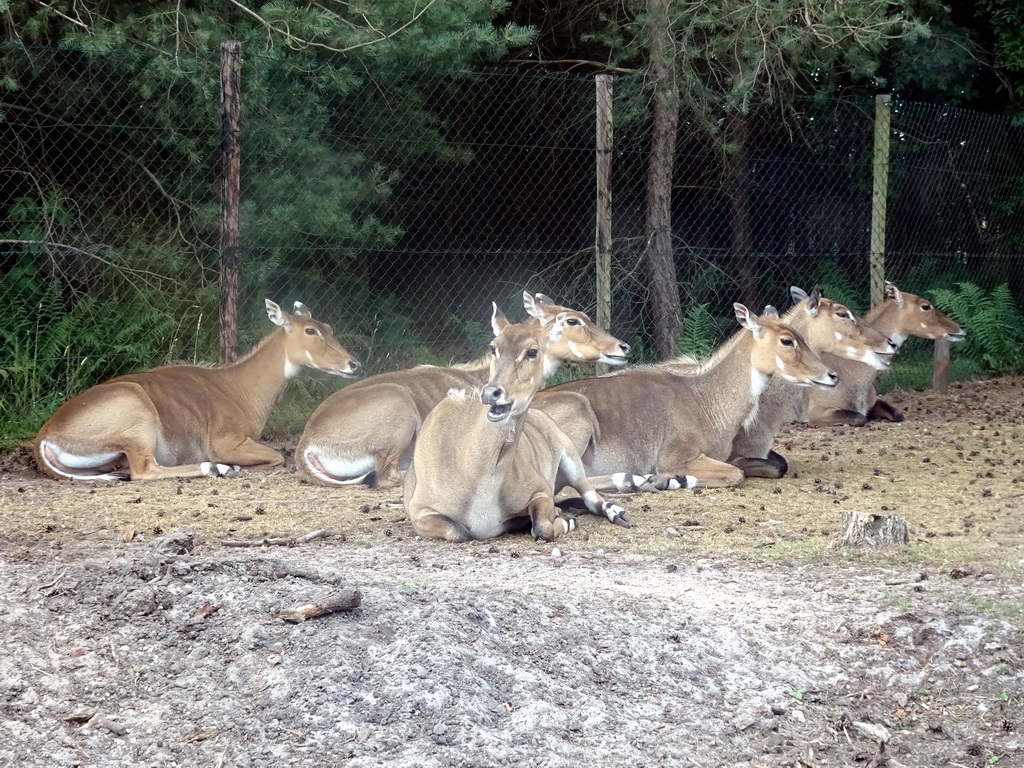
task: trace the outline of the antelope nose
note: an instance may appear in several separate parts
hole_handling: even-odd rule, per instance
[[[503,395],[503,390],[499,387],[492,385],[486,385],[481,392],[481,400],[483,404],[493,405],[497,403]]]
[[[892,339],[887,337],[888,346],[893,354],[899,350],[899,345],[896,344]]]
[[[833,371],[829,370],[827,374],[827,377],[834,387],[839,381],[839,375]]]
[[[629,344],[625,343],[620,343],[620,349],[623,356],[628,356],[631,348]]]
[[[353,359],[348,362],[348,369],[351,373],[355,374],[360,372],[363,368],[362,364],[357,360]]]

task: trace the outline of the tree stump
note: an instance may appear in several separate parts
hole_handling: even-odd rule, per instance
[[[841,527],[837,542],[839,547],[850,547],[876,549],[910,544],[906,520],[898,515],[880,514],[855,511],[843,511],[841,518]]]

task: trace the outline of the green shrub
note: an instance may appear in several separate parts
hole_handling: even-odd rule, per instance
[[[1024,318],[1016,306],[1006,283],[1002,283],[988,292],[971,282],[957,282],[953,289],[938,289],[933,291],[934,304],[968,329],[967,338],[956,346],[956,357],[965,358],[974,362],[982,372],[1000,374],[1024,370]]]

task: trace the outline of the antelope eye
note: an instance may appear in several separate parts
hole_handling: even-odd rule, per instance
[[[312,327],[306,327],[305,330],[306,335],[314,336],[318,335],[318,330]]]
[[[780,340],[783,345],[788,347],[792,347],[796,345],[794,339],[789,337],[782,337]]]
[[[525,359],[536,359],[539,353],[538,348],[530,348],[525,354]]]
[[[845,311],[840,311],[836,313],[839,318],[847,319],[851,318],[849,312]]]
[[[566,324],[571,326],[575,326],[580,325],[580,321],[578,319],[574,318],[570,318],[566,320]]]
[[[925,303],[921,305],[922,312],[923,311],[930,311],[932,308],[930,304]]]
[[[495,346],[491,345],[489,348],[490,353],[495,356],[497,356],[497,351]]]

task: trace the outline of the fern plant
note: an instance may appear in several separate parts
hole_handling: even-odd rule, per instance
[[[933,291],[935,305],[969,329],[966,338],[957,349],[958,354],[971,358],[986,372],[1000,374],[1024,370],[1024,318],[1014,303],[1008,284],[1003,283],[988,292],[972,282],[957,282],[953,289],[937,289]]]
[[[718,322],[708,310],[708,304],[704,303],[689,306],[684,314],[682,325],[682,329],[677,347],[678,353],[698,359],[708,358],[714,350],[721,333]]]

